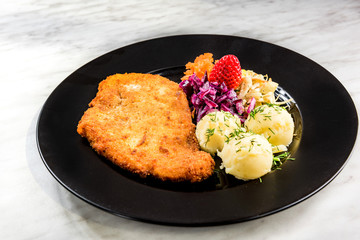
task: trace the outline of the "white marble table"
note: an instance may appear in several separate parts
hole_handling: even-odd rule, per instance
[[[317,62],[337,77],[350,93],[359,112],[360,106],[360,1],[349,1],[248,1],[56,1],[14,0],[1,2],[0,21],[0,79],[2,90],[0,96],[1,123],[0,212],[0,239],[175,239],[360,239],[360,148],[358,140],[348,163],[341,173],[323,190],[298,205],[276,214],[252,221],[224,226],[191,228],[163,226],[139,222],[114,216],[89,205],[68,192],[51,176],[43,164],[36,148],[35,127],[40,108],[54,88],[74,70],[96,57],[112,50],[141,40],[170,35],[201,33],[234,35],[263,40],[294,50]]]

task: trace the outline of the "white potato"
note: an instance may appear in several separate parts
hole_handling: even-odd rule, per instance
[[[218,151],[216,150],[222,150],[226,138],[225,136],[231,133],[235,129],[239,129],[241,125],[241,122],[239,118],[235,116],[228,112],[220,111],[216,111],[211,113],[210,113],[203,117],[198,123],[196,127],[196,136],[200,145],[201,149],[213,155]]]
[[[245,180],[249,180],[256,179],[266,174],[271,171],[272,164],[273,158],[271,145],[266,138],[260,135],[251,133],[240,133],[234,137],[224,144],[222,151],[218,151],[218,156],[222,158],[222,167],[225,168],[225,172],[234,176],[239,179]]]
[[[247,130],[259,134],[263,135],[272,145],[281,145],[288,146],[292,142],[294,130],[294,122],[290,114],[283,108],[276,105],[270,105],[266,104],[255,108],[248,117],[245,122],[245,126]]]

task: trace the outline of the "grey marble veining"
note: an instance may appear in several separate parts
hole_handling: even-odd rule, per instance
[[[7,239],[208,239],[360,239],[360,208],[357,202],[360,197],[360,148],[358,140],[348,163],[340,174],[325,188],[307,200],[289,209],[267,217],[243,223],[212,227],[190,228],[163,226],[139,222],[117,217],[95,208],[75,197],[61,186],[49,173],[42,162],[37,150],[35,138],[36,121],[42,105],[58,84],[76,69],[98,56],[120,47],[140,41],[163,36],[185,34],[224,34],[258,39],[291,49],[317,62],[334,75],[347,88],[359,112],[360,106],[360,82],[359,78],[360,54],[360,2],[355,0],[339,1],[330,0],[306,1],[158,1],[56,1],[15,0],[2,2],[0,14],[0,71],[2,91],[0,95],[1,123],[0,149],[2,154],[0,172],[0,239]]]

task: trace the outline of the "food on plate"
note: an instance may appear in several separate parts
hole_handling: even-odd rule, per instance
[[[182,81],[179,85],[183,90],[186,93],[193,116],[197,123],[207,114],[216,110],[222,110],[228,112],[232,114],[240,117],[242,121],[245,121],[247,114],[255,107],[255,102],[245,109],[242,103],[242,100],[237,98],[236,92],[232,89],[228,89],[225,83],[209,82],[208,78],[206,73],[202,79],[200,79],[194,74],[186,80]]]
[[[209,53],[205,53],[203,54],[198,56],[194,61],[195,62],[189,62],[185,65],[187,70],[184,74],[185,74],[183,78],[182,76],[182,80],[186,80],[192,75],[195,73],[196,76],[200,78],[201,78],[205,75],[206,71],[209,74],[212,69],[214,65],[214,63],[213,54]]]
[[[250,133],[245,133],[241,132],[236,134],[225,143],[222,151],[218,151],[218,155],[222,160],[222,167],[225,168],[225,172],[234,176],[239,179],[246,180],[250,180],[259,178],[271,171],[273,160],[272,148],[271,145],[264,136],[256,134]]]
[[[226,137],[236,129],[240,128],[241,124],[240,118],[237,117],[228,112],[220,111],[215,110],[215,111],[210,113],[205,116],[197,123],[196,130],[196,136],[199,142],[201,149],[213,155],[219,150],[222,151]]]
[[[229,89],[235,89],[239,86],[242,81],[242,75],[240,63],[237,57],[233,55],[229,54],[231,55],[226,55],[222,57],[219,61],[216,62],[209,76],[209,80],[210,82],[214,82],[223,83],[224,82]]]
[[[279,85],[266,75],[259,74],[249,70],[241,69],[240,63],[236,55],[228,54],[215,61],[211,53],[200,54],[193,62],[188,62],[180,85],[158,75],[136,73],[111,75],[100,83],[96,96],[91,102],[78,124],[77,130],[80,135],[88,140],[94,150],[117,165],[143,177],[151,175],[162,180],[199,182],[210,177],[214,173],[215,162],[212,156],[218,155],[221,159],[221,166],[227,174],[230,174],[241,180],[249,180],[259,178],[281,165],[283,160],[290,157],[287,148],[292,141],[294,130],[294,121],[285,108],[279,106],[274,94]]]
[[[290,155],[287,151],[287,147],[292,142],[294,131],[294,122],[287,110],[279,105],[284,103],[276,102],[275,94],[278,84],[266,75],[259,74],[249,70],[241,69],[240,63],[237,57],[231,54],[224,56],[213,63],[213,54],[205,53],[195,59],[194,63],[189,62],[186,66],[187,70],[180,84],[188,99],[193,118],[197,124],[196,131],[196,136],[203,150],[213,155],[217,154],[222,160],[222,165],[226,173],[231,174],[240,179],[247,180],[258,178],[271,171],[272,167],[277,168],[282,164],[282,160],[289,159]]]
[[[294,122],[291,116],[286,109],[277,105],[273,104],[265,104],[255,108],[248,117],[245,122],[245,126],[248,130],[258,134],[262,134],[271,144],[276,146],[281,145],[288,146],[292,142],[294,131]]]
[[[237,90],[238,96],[239,99],[243,99],[245,103],[250,102],[250,100],[254,98],[256,101],[256,105],[261,105],[267,103],[275,104],[276,100],[274,94],[274,93],[278,86],[278,83],[274,82],[266,75],[258,74],[251,70],[242,69],[242,77],[243,81]]]
[[[192,122],[191,114],[186,96],[178,84],[158,75],[132,73],[128,74],[116,74],[108,77],[99,84],[98,91],[95,98],[89,104],[90,108],[87,109],[78,124],[77,131],[83,137],[87,138],[94,150],[117,165],[125,169],[144,177],[151,175],[163,180],[198,182],[212,175],[215,163],[210,154],[199,150],[199,145],[195,135],[195,126]]]

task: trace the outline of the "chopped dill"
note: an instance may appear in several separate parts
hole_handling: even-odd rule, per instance
[[[223,131],[220,127],[219,125],[218,130],[221,134],[222,135],[223,135]]]
[[[210,121],[215,122],[216,120],[216,113],[209,113],[208,116],[210,116]]]
[[[205,145],[206,147],[206,145],[209,141],[211,136],[213,136],[215,131],[215,128],[210,129],[209,127],[206,131],[206,137],[207,139]]]
[[[273,164],[271,170],[281,170],[281,168],[280,166],[287,160],[295,160],[295,158],[290,158],[290,155],[292,155],[288,152],[284,152],[282,153],[277,155],[273,157]]]
[[[253,149],[255,140],[255,138],[251,139],[250,142],[251,144],[249,148],[249,152]]]
[[[231,139],[240,140],[244,138],[245,136],[241,133],[245,133],[244,132],[241,128],[237,128],[233,130],[234,131],[227,135],[225,135],[226,140],[225,138],[225,142],[228,143],[229,143]]]
[[[272,120],[270,115],[264,115],[264,120],[263,118],[264,121],[269,120],[271,121]]]
[[[260,106],[256,108],[252,111],[251,112],[249,115],[251,120],[252,117],[255,121],[255,115],[260,112],[260,113],[264,111],[264,107],[262,106]]]
[[[267,128],[273,133],[271,134],[275,135],[274,131],[270,128]]]
[[[268,105],[270,107],[275,108],[273,109],[279,113],[283,110],[287,110],[285,108],[276,104],[270,103],[266,103],[266,105]]]
[[[225,143],[229,143],[231,139],[231,138],[226,135],[225,136],[226,140],[225,138]]]

